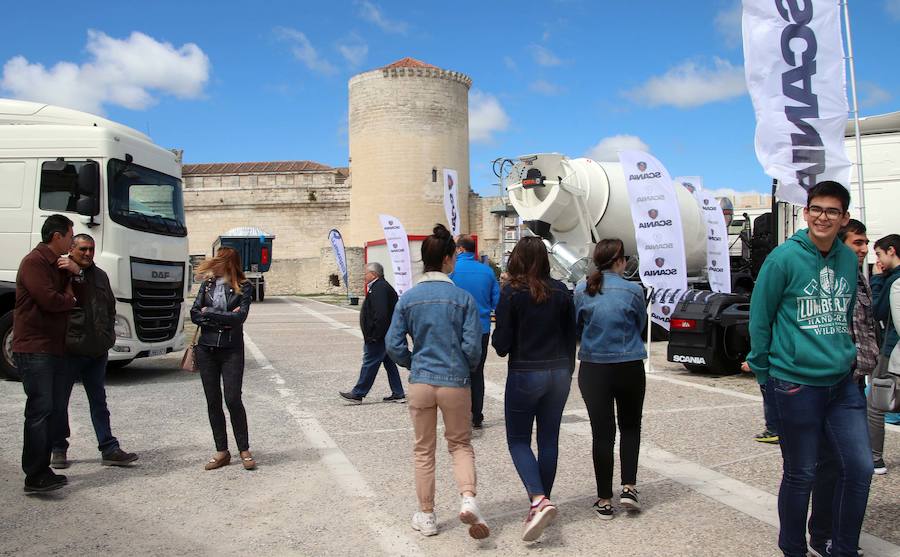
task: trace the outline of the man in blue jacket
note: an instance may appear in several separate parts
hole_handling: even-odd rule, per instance
[[[481,429],[483,425],[484,377],[484,368],[490,336],[491,324],[490,316],[499,301],[500,291],[498,282],[492,270],[486,265],[476,261],[476,247],[474,239],[467,235],[460,235],[457,241],[457,255],[455,269],[449,276],[457,286],[471,294],[476,302],[482,329],[482,351],[479,363],[471,375],[472,415],[473,428]]]

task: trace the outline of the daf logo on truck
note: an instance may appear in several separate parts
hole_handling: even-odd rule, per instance
[[[152,277],[156,279],[167,280],[170,276],[170,272],[166,271],[152,271]]]

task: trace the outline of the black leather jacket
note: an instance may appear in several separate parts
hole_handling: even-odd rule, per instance
[[[97,358],[106,355],[108,350],[115,344],[116,337],[114,331],[116,312],[116,302],[107,274],[94,264],[84,270],[82,281],[73,283],[73,290],[78,302],[69,315],[66,340],[66,354]]]
[[[215,279],[207,279],[201,284],[200,289],[191,310],[191,321],[200,327],[199,345],[222,348],[235,348],[243,346],[243,325],[248,315],[251,302],[252,285],[249,281],[242,283],[240,292],[235,291],[230,284],[226,283],[225,288],[227,304],[227,312],[217,311],[212,308]]]

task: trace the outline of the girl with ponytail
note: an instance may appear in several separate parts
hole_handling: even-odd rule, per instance
[[[421,253],[425,271],[417,285],[403,294],[396,305],[385,341],[388,354],[397,364],[410,370],[407,398],[415,435],[414,452],[416,490],[419,508],[412,518],[412,528],[429,537],[438,533],[434,506],[435,492],[435,457],[437,414],[440,409],[445,429],[444,434],[452,460],[453,473],[461,496],[460,521],[467,525],[471,538],[482,539],[490,534],[476,502],[476,477],[471,439],[471,372],[481,360],[482,329],[476,304],[472,296],[454,284],[447,275],[454,270],[456,245],[449,231],[439,223],[422,243]],[[412,352],[408,346],[407,335],[413,339]]]
[[[626,262],[623,242],[618,239],[604,239],[597,244],[593,253],[594,273],[575,287],[576,320],[580,346],[579,386],[589,414],[593,440],[593,459],[598,499],[592,507],[599,519],[609,520],[614,517],[612,482],[616,422],[620,432],[621,483],[620,506],[629,511],[639,511],[641,507],[637,495],[636,483],[645,382],[643,359],[647,356],[640,336],[646,325],[646,302],[640,285],[622,278]]]

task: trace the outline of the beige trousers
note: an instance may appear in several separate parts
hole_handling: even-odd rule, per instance
[[[467,491],[476,492],[476,477],[473,448],[471,444],[471,392],[469,388],[435,386],[421,383],[411,383],[407,391],[408,404],[415,434],[414,455],[416,490],[420,512],[433,512],[435,493],[435,455],[437,430],[437,412],[440,408],[445,428],[444,434],[452,461],[453,472],[460,494]]]

